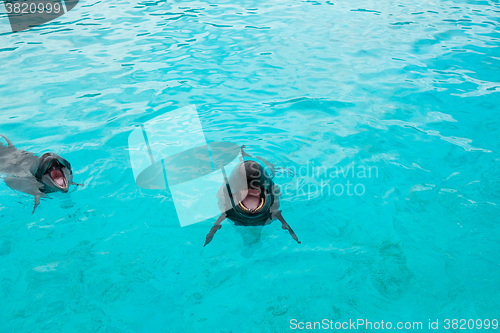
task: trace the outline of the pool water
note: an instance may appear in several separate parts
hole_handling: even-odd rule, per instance
[[[439,331],[459,331],[444,328],[444,319],[500,319],[500,163],[500,3],[494,0],[392,1],[273,1],[81,1],[75,8],[54,22],[19,33],[10,33],[6,14],[0,14],[0,70],[0,129],[18,148],[38,153],[56,151],[72,163],[75,182],[86,183],[67,194],[50,194],[31,216],[33,198],[0,185],[0,332],[292,332],[290,321],[357,320],[424,323],[422,331],[428,331],[428,321],[439,321]],[[275,179],[281,187],[291,189],[281,197],[282,214],[303,243],[297,244],[277,221],[263,228],[237,227],[225,222],[207,248],[202,246],[215,218],[181,228],[169,191],[140,189],[135,183],[128,152],[128,137],[133,130],[151,119],[185,106],[196,106],[207,142],[221,141],[249,145],[248,152],[296,172]],[[321,192],[328,180],[333,190]]]

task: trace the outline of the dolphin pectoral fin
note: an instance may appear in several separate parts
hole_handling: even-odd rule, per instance
[[[221,225],[214,225],[211,229],[209,233],[207,234],[206,239],[204,246],[204,247],[212,241],[213,237],[217,231],[218,230],[221,228]]]
[[[298,239],[298,238],[294,232],[289,225],[285,223],[286,225],[287,226],[282,226],[283,229],[287,229],[294,240],[299,244],[301,244],[301,243]]]
[[[15,149],[15,147],[9,139],[3,135],[0,134],[0,136],[4,138],[6,141],[9,147],[14,147]]]
[[[301,243],[298,239],[298,238],[292,229],[287,223],[282,216],[280,211],[277,211],[274,215],[282,224],[282,229],[284,230],[288,230],[292,238],[299,244],[301,244]]]
[[[40,196],[36,195],[35,194],[34,201],[34,207],[32,212],[32,216],[33,215],[37,206],[39,205],[40,201]]]
[[[45,197],[45,194],[41,190],[43,185],[38,182],[34,177],[6,177],[4,180],[7,186],[12,189],[21,192],[34,196],[34,203],[35,205],[32,214],[34,213],[37,206],[39,205],[41,197]]]
[[[226,218],[226,214],[222,214],[217,220],[214,224],[209,233],[207,234],[206,239],[204,246],[204,247],[211,242],[215,234],[221,227],[221,222]]]

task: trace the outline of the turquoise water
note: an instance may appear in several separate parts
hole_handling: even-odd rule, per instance
[[[439,331],[444,331],[444,319],[500,319],[500,178],[500,5],[498,1],[275,1],[89,1],[80,4],[55,22],[21,33],[0,35],[0,129],[18,148],[40,153],[55,150],[72,163],[75,181],[86,184],[67,195],[51,194],[31,216],[32,198],[0,185],[0,332],[291,332],[290,321],[354,320],[422,322],[426,332],[429,320],[439,320]],[[277,222],[263,228],[243,228],[224,223],[209,246],[202,246],[214,219],[181,228],[170,196],[167,191],[144,190],[136,187],[127,149],[128,135],[141,124],[164,113],[188,105],[196,106],[208,141],[226,141],[253,146],[248,150],[282,167],[322,171],[276,179],[282,187],[299,183],[297,191],[282,197],[283,214],[302,242],[299,246]],[[360,184],[357,194],[328,194],[310,190],[328,178],[334,184]],[[350,167],[375,169],[371,176],[333,172]],[[0,15],[1,31],[9,31],[5,13]]]

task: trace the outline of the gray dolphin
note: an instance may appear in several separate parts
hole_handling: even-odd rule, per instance
[[[4,175],[4,180],[8,187],[14,190],[29,194],[34,196],[34,204],[33,214],[40,201],[40,197],[45,197],[45,193],[55,192],[57,191],[67,193],[70,185],[83,185],[77,184],[72,181],[73,176],[71,166],[69,162],[60,156],[54,153],[46,153],[38,157],[33,154],[33,153],[17,149],[7,137],[0,135],[7,141],[7,147],[0,142],[0,174]]]
[[[242,149],[246,146],[241,146],[241,155],[246,158],[231,174],[228,181],[227,177],[218,194],[219,204],[221,211],[223,211],[206,237],[205,246],[211,242],[215,234],[221,227],[221,222],[227,218],[234,222],[235,225],[246,226],[262,226],[270,224],[276,219],[281,222],[283,230],[288,230],[291,236],[297,243],[301,243],[292,229],[284,219],[281,213],[279,200],[281,193],[277,185],[273,181],[275,171],[274,166],[262,157],[253,158]]]

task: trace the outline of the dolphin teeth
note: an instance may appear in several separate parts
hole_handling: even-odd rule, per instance
[[[262,198],[261,197],[261,202],[259,206],[255,209],[255,211],[259,210],[263,207],[264,203],[264,199]]]
[[[238,206],[244,210],[250,212],[255,212],[259,210],[263,207],[264,203],[264,199],[262,198],[261,197],[261,201],[258,207],[254,209],[250,209],[245,206],[244,206],[243,202],[240,202]]]
[[[249,209],[244,206],[242,202],[239,203],[240,208],[244,209],[245,211],[249,211]]]

